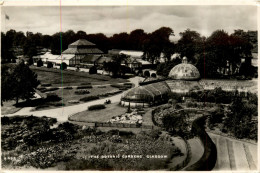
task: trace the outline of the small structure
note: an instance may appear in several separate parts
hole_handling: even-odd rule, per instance
[[[122,106],[133,107],[150,107],[148,106],[159,104],[167,101],[167,96],[170,91],[170,89],[167,84],[167,83],[163,81],[164,82],[159,82],[137,87],[131,89],[122,96],[121,100],[121,104]]]

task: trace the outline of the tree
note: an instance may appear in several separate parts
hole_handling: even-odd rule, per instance
[[[43,63],[41,59],[40,58],[37,62],[37,67],[42,67],[43,65]]]
[[[19,63],[14,66],[9,68],[8,67],[4,67],[4,74],[2,81],[2,101],[5,101],[15,99],[17,104],[19,99],[30,99],[34,95],[36,87],[41,83],[37,80],[37,74],[30,70],[29,66],[24,64],[23,62]],[[5,94],[3,96],[3,93],[7,93]],[[6,76],[7,77],[9,78],[7,80]],[[8,94],[9,96],[5,95]]]
[[[67,64],[64,62],[62,62],[60,66],[60,69],[63,70],[67,69]]]
[[[182,57],[186,56],[188,60],[189,61],[193,63],[197,62],[196,61],[195,56],[195,54],[200,53],[203,49],[203,40],[199,33],[195,31],[193,31],[189,29],[188,29],[183,32],[180,32],[180,35],[181,37],[178,42],[176,46],[177,46],[177,52],[181,54],[181,58]]]
[[[150,78],[150,72],[149,71],[145,71],[144,73],[144,77],[148,78],[149,76]]]
[[[157,67],[156,71],[157,69],[157,74],[163,76],[167,77],[168,76],[171,69],[175,66],[181,63],[181,59],[177,57],[177,58],[174,59],[166,62],[164,63],[159,63],[161,64],[157,65]]]
[[[91,68],[90,66],[89,73],[90,74],[97,74],[97,70],[96,66],[92,66]]]
[[[166,130],[167,131],[172,132],[170,133],[181,135],[183,137],[187,134],[188,130],[188,123],[186,119],[186,116],[184,112],[180,112],[182,113],[178,113],[178,115],[175,114],[175,115],[168,114],[163,116],[162,120],[163,126]]]
[[[171,28],[167,27],[162,27],[149,34],[148,34],[146,39],[143,41],[143,45],[144,57],[149,60],[152,64],[157,63],[159,59],[162,52],[164,48],[170,45],[170,41],[169,39],[170,35],[174,35],[174,31]],[[168,48],[167,52],[169,50],[169,46]]]
[[[47,68],[53,68],[53,63],[52,62],[48,62],[47,64]]]

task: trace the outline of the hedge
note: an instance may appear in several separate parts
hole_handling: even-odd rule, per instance
[[[77,89],[87,89],[94,88],[90,85],[85,85],[87,86],[78,86]]]
[[[69,87],[65,87],[62,89],[74,89],[72,87],[68,86]]]
[[[99,99],[99,97],[97,96],[86,96],[88,97],[84,97],[79,100],[85,102]]]
[[[49,83],[42,83],[41,86],[44,87],[48,87],[52,85]]]
[[[89,94],[91,92],[87,90],[76,90],[74,93],[78,95]]]
[[[95,110],[105,109],[106,108],[104,104],[96,104],[98,105],[93,105],[88,107],[89,112],[90,111]]]

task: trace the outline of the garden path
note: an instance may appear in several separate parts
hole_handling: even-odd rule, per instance
[[[70,106],[61,107],[52,109],[37,111],[30,112],[33,107],[30,107],[24,108],[13,114],[4,115],[6,116],[25,115],[32,115],[40,117],[45,116],[55,118],[57,118],[57,121],[63,122],[67,121],[69,116],[73,114],[87,110],[89,106],[97,104],[103,104],[106,100],[110,99],[112,103],[119,102],[121,98],[122,94],[124,94],[124,92],[113,96],[100,99],[81,104]],[[133,78],[131,78],[129,79],[131,83],[132,83],[136,86],[135,87],[139,86],[139,82],[144,78],[137,76]]]
[[[213,171],[228,170],[238,170],[242,171],[255,170],[257,169],[258,160],[257,162],[257,144],[254,144],[242,141],[227,137],[215,134],[208,132],[209,135],[213,141],[216,145],[217,149],[217,161]]]

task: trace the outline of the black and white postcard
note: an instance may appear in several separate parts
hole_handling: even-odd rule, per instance
[[[131,171],[259,171],[258,162],[258,25],[257,3],[229,4],[208,4],[198,3],[190,4],[156,3],[152,5],[148,3],[112,2],[81,4],[77,1],[68,5],[68,1],[59,0],[54,2],[40,2],[33,4],[26,2],[4,2],[1,6],[1,170],[8,171]]]

